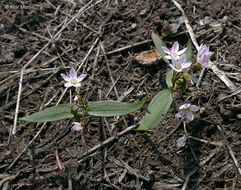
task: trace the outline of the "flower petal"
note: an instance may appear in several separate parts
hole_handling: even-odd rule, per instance
[[[166,56],[163,57],[170,60],[172,57],[170,55],[166,55]]]
[[[188,120],[192,121],[194,118],[194,116],[192,112],[186,112],[186,116]]]
[[[171,51],[167,48],[163,46],[162,45],[162,50],[167,54],[171,54]]]
[[[184,54],[178,59],[178,63],[181,64],[185,63],[186,59],[186,55]]]
[[[195,105],[191,105],[191,107],[190,105],[191,111],[196,112],[199,110],[199,107]]]
[[[189,108],[191,104],[187,103],[183,104],[183,105],[179,107],[179,110],[185,109]]]
[[[75,69],[73,68],[71,68],[69,76],[71,79],[76,79],[77,78],[77,74]]]
[[[63,85],[66,87],[71,87],[73,85],[69,82],[68,82]]]
[[[177,52],[176,54],[180,56],[181,55],[188,49],[186,48],[185,48],[182,50]]]
[[[74,122],[73,121],[74,127],[73,125],[72,130],[77,131],[82,131],[83,129],[82,125],[80,124],[82,123]]]
[[[177,118],[181,118],[185,115],[184,114],[181,110],[181,112],[179,112],[174,116]]]
[[[70,81],[70,78],[64,74],[62,73],[60,74],[62,78],[66,81]]]
[[[81,74],[77,79],[78,82],[80,82],[88,75],[86,74]]]
[[[76,86],[76,88],[81,86],[81,84],[79,83],[77,83],[73,85],[75,88]]]
[[[177,53],[179,49],[179,43],[176,41],[173,45],[171,51],[173,53]]]
[[[170,67],[174,70],[176,70],[173,64],[169,64]]]
[[[184,69],[190,67],[192,63],[191,62],[187,62],[187,63],[182,64],[182,68]]]

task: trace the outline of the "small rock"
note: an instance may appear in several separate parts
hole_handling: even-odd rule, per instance
[[[177,144],[177,148],[180,149],[184,148],[186,146],[187,142],[185,141],[187,141],[187,137],[185,135],[183,136],[182,137],[178,139]]]
[[[156,64],[162,59],[161,55],[158,53],[156,49],[151,49],[153,50],[144,51],[140,53],[140,54],[135,57],[135,58],[139,64],[140,63],[141,65],[150,66]]]
[[[145,10],[147,9],[144,9],[140,11],[140,15],[143,16],[145,15],[147,11]]]
[[[241,114],[238,114],[237,117],[239,119],[241,119]]]
[[[137,25],[138,24],[134,23],[131,25],[131,28],[135,29]]]

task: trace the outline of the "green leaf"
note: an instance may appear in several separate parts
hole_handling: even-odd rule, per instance
[[[140,126],[135,130],[139,131],[152,130],[157,127],[164,117],[169,109],[170,106],[173,100],[173,95],[171,91],[169,90],[163,90],[157,94],[153,99],[149,105],[147,109],[147,111],[144,117],[141,122]]]
[[[186,62],[191,62],[192,60],[192,43],[190,39],[189,38],[187,45],[187,49],[185,53],[186,55]]]
[[[197,83],[198,79],[198,78],[191,74],[190,75],[190,76],[194,83]],[[204,81],[205,82],[201,82],[201,86],[202,85],[204,86],[208,84]]]
[[[88,106],[88,113],[89,115],[98,116],[106,116],[106,117],[123,115],[128,114],[129,114],[138,110],[143,107],[147,99],[145,97],[143,100],[135,104],[129,104],[116,101],[108,101],[110,100],[105,101],[101,101],[93,103]]]
[[[174,73],[173,70],[168,70],[166,74],[166,83],[169,88],[173,86],[172,82],[173,74]]]
[[[163,60],[168,64],[170,63],[169,60],[164,57],[165,55],[166,57],[166,53],[162,50],[162,46],[166,47],[166,46],[161,37],[153,32],[152,34],[152,38],[156,48],[158,52],[162,57]]]
[[[60,105],[55,106],[48,108],[47,108],[44,110],[33,114],[22,118],[20,118],[20,120],[32,122],[47,122],[60,120],[69,118],[73,118],[74,116],[71,111],[72,111],[72,108],[77,109],[78,107],[73,104],[62,104]],[[78,114],[80,114],[82,113],[82,109],[78,109]]]

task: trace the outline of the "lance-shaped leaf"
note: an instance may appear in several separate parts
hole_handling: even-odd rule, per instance
[[[189,38],[187,45],[187,50],[185,51],[186,57],[186,62],[192,62],[192,46],[191,48],[192,44],[192,43],[190,39]]]
[[[139,131],[152,130],[157,127],[164,117],[169,109],[170,106],[173,100],[173,95],[171,91],[169,90],[163,90],[157,94],[153,99],[149,105],[147,109],[147,111],[144,117],[141,122],[140,126],[135,130]]]
[[[146,101],[146,98],[143,99],[143,100],[137,103],[133,104],[124,103],[116,101],[108,101],[110,100],[105,101],[101,101],[93,103],[88,106],[88,113],[89,115],[98,116],[106,116],[106,117],[123,115],[128,114],[129,114],[138,110],[143,107]]]
[[[161,37],[153,32],[152,34],[152,38],[156,48],[158,52],[162,57],[164,61],[168,64],[170,63],[169,60],[164,57],[165,55],[166,57],[166,53],[162,50],[162,46],[166,47],[166,46]]]
[[[166,74],[166,83],[169,88],[173,86],[172,81],[174,71],[172,70],[168,70]]]
[[[47,122],[60,120],[65,119],[72,118],[75,116],[72,114],[72,110],[76,110],[77,108],[78,114],[82,114],[82,109],[81,109],[76,106],[72,104],[62,104],[60,105],[55,106],[48,108],[47,108],[44,110],[33,114],[22,118],[20,118],[20,120],[32,122]]]

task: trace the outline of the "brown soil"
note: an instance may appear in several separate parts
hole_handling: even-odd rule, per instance
[[[86,151],[130,126],[139,122],[145,113],[145,109],[127,116],[106,118],[87,117],[83,120],[87,125],[84,130],[86,149],[81,143],[81,137],[79,133],[71,131],[72,119],[44,124],[34,124],[18,121],[16,135],[9,137],[9,132],[14,123],[14,119],[19,85],[21,69],[85,4],[79,3],[85,1],[35,1],[31,0],[23,1],[1,1],[0,38],[1,48],[0,67],[0,189],[149,189],[181,189],[190,175],[186,189],[241,189],[241,178],[230,155],[223,137],[218,129],[219,125],[240,165],[241,128],[240,121],[240,101],[236,95],[218,101],[231,93],[225,84],[209,68],[202,79],[207,83],[198,89],[191,86],[184,95],[192,104],[199,105],[201,110],[197,118],[187,125],[187,131],[190,136],[205,140],[205,143],[190,139],[190,144],[183,149],[177,150],[177,140],[185,134],[183,126],[174,116],[183,100],[177,96],[164,120],[156,129],[150,132],[130,132],[101,148],[88,156],[82,156]],[[183,47],[189,38],[184,24],[173,33],[170,29],[170,25],[176,22],[183,15],[171,1],[163,0],[157,1],[136,0],[130,1],[123,0],[119,1],[104,1],[91,8],[74,21],[33,61],[26,67],[22,82],[22,89],[18,118],[56,104],[65,90],[60,73],[68,72],[71,66],[78,68],[92,46],[96,45],[79,71],[89,74],[80,91],[86,103],[107,99],[120,100],[124,102],[137,102],[146,96],[151,97],[166,88],[165,75],[168,66],[162,61],[155,65],[149,67],[138,64],[134,58],[140,52],[154,48],[150,35],[154,31],[165,37],[164,40],[169,47],[174,41],[179,41]],[[240,87],[240,33],[241,29],[240,18],[241,5],[239,0],[205,0],[179,1],[187,15],[199,43],[209,45],[213,53],[212,60],[239,89]],[[67,103],[75,92],[68,90],[60,103]],[[200,26],[200,22],[206,22],[205,17],[215,19],[215,25],[205,24]],[[63,169],[56,169],[56,151]],[[150,40],[137,46],[114,51],[146,40]],[[108,93],[112,85],[111,75],[116,83],[115,87]],[[28,147],[30,142],[40,130],[40,133]],[[213,142],[220,142],[222,146],[214,145]],[[102,43],[107,57],[101,48]],[[194,74],[199,76],[200,71]]]

